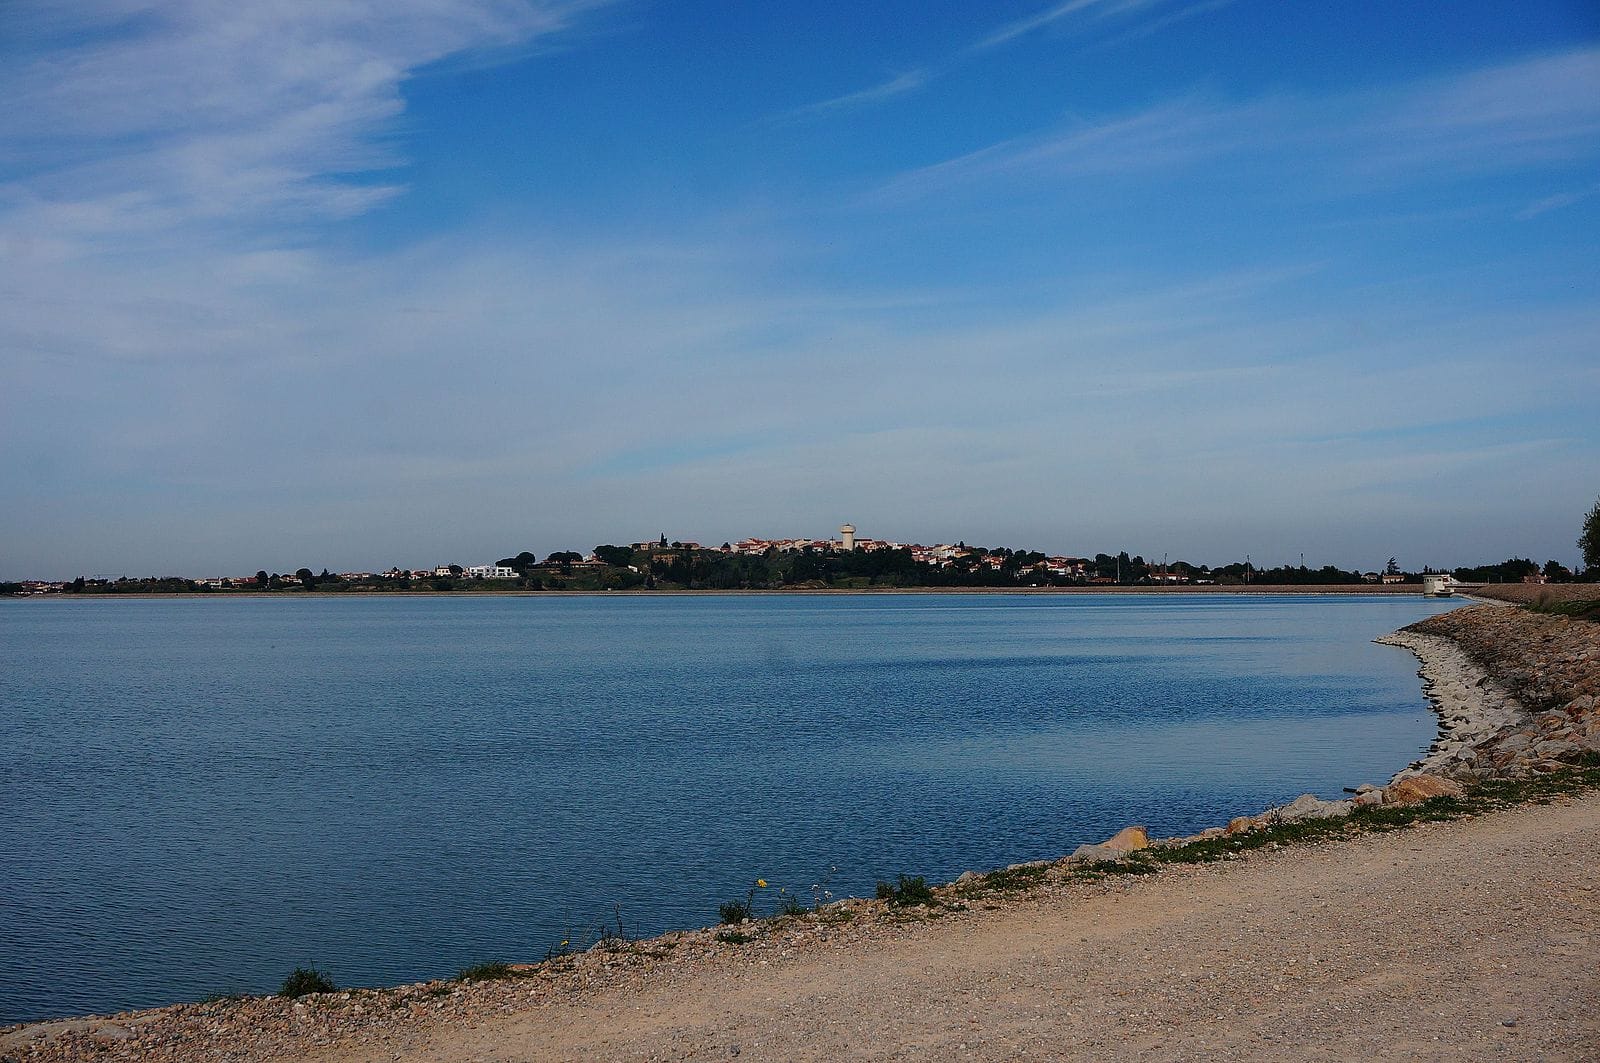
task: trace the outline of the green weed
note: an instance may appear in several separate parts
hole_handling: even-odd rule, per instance
[[[309,967],[297,967],[283,980],[278,996],[289,998],[297,998],[308,994],[336,992],[337,988],[335,983],[313,965]]]
[[[933,905],[937,904],[931,889],[924,876],[909,876],[900,873],[897,884],[879,880],[876,885],[876,895],[878,899],[888,901],[891,906]]]
[[[719,916],[722,924],[737,924],[753,917],[753,892],[744,900],[736,899],[722,903],[719,907]]]
[[[487,962],[461,969],[457,975],[457,980],[463,982],[506,980],[522,976],[522,972],[515,970],[509,964],[502,962]]]

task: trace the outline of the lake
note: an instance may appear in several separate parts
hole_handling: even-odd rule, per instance
[[[1435,733],[1410,654],[1369,640],[1456,604],[1408,596],[942,595],[845,596],[479,597],[317,597],[0,601],[0,1022],[154,1005],[228,992],[271,992],[294,966],[315,963],[343,986],[393,984],[447,975],[475,962],[533,960],[619,916],[629,936],[716,923],[718,906],[767,879],[758,904],[774,907],[776,890],[870,896],[875,880],[909,872],[943,882],[964,871],[1057,856],[1137,822],[1161,836],[1198,830],[1310,791],[1329,798],[1360,782],[1382,783],[1425,749]]]

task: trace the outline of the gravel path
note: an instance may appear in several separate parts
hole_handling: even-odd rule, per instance
[[[794,950],[750,948],[735,960],[682,972],[666,964],[655,975],[480,1022],[339,1047],[308,1057],[319,1061],[633,1059],[1150,1059],[1600,1060],[1600,889],[1600,794],[1481,817],[1349,839],[1306,850],[1265,852],[1222,865],[1168,870],[1156,876],[1070,885],[1046,897],[963,913],[840,944]]]

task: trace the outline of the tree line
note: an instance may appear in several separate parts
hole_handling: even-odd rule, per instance
[[[62,587],[65,593],[212,593],[233,591],[282,592],[536,590],[581,590],[851,588],[974,588],[1149,584],[1175,576],[1182,580],[1220,584],[1333,585],[1362,583],[1364,574],[1328,565],[1313,569],[1301,564],[1262,568],[1243,561],[1213,568],[1184,561],[1157,564],[1126,552],[1097,554],[1077,573],[1048,572],[1039,567],[1047,555],[1034,550],[959,546],[962,553],[943,565],[918,561],[909,548],[843,551],[813,548],[748,555],[663,540],[644,548],[604,544],[593,549],[594,565],[575,551],[556,551],[541,562],[532,550],[523,550],[497,562],[516,574],[507,578],[475,578],[458,566],[415,576],[400,568],[352,579],[306,566],[288,575],[259,569],[253,578],[223,581],[222,587],[174,576],[108,580],[79,577]],[[1550,582],[1600,582],[1600,502],[1584,516],[1578,543],[1585,567],[1575,572],[1553,559],[1540,566],[1530,558],[1511,558],[1498,563],[1454,568],[1451,574],[1466,583],[1513,583],[1539,572]],[[0,583],[0,594],[23,593],[23,583]],[[1384,571],[1399,575],[1397,560],[1390,557]],[[1414,583],[1433,569],[1402,577]]]

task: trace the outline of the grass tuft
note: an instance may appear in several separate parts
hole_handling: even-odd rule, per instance
[[[328,993],[337,991],[337,985],[314,965],[309,967],[297,967],[283,980],[278,996],[289,998],[296,998],[315,993]]]
[[[502,962],[486,962],[458,970],[457,981],[466,982],[505,980],[520,977],[522,973],[512,968],[509,964]]]
[[[881,880],[876,883],[876,895],[878,899],[887,900],[891,906],[903,906],[924,905],[933,906],[937,904],[931,889],[924,876],[910,876],[900,874],[897,883],[891,883]]]

